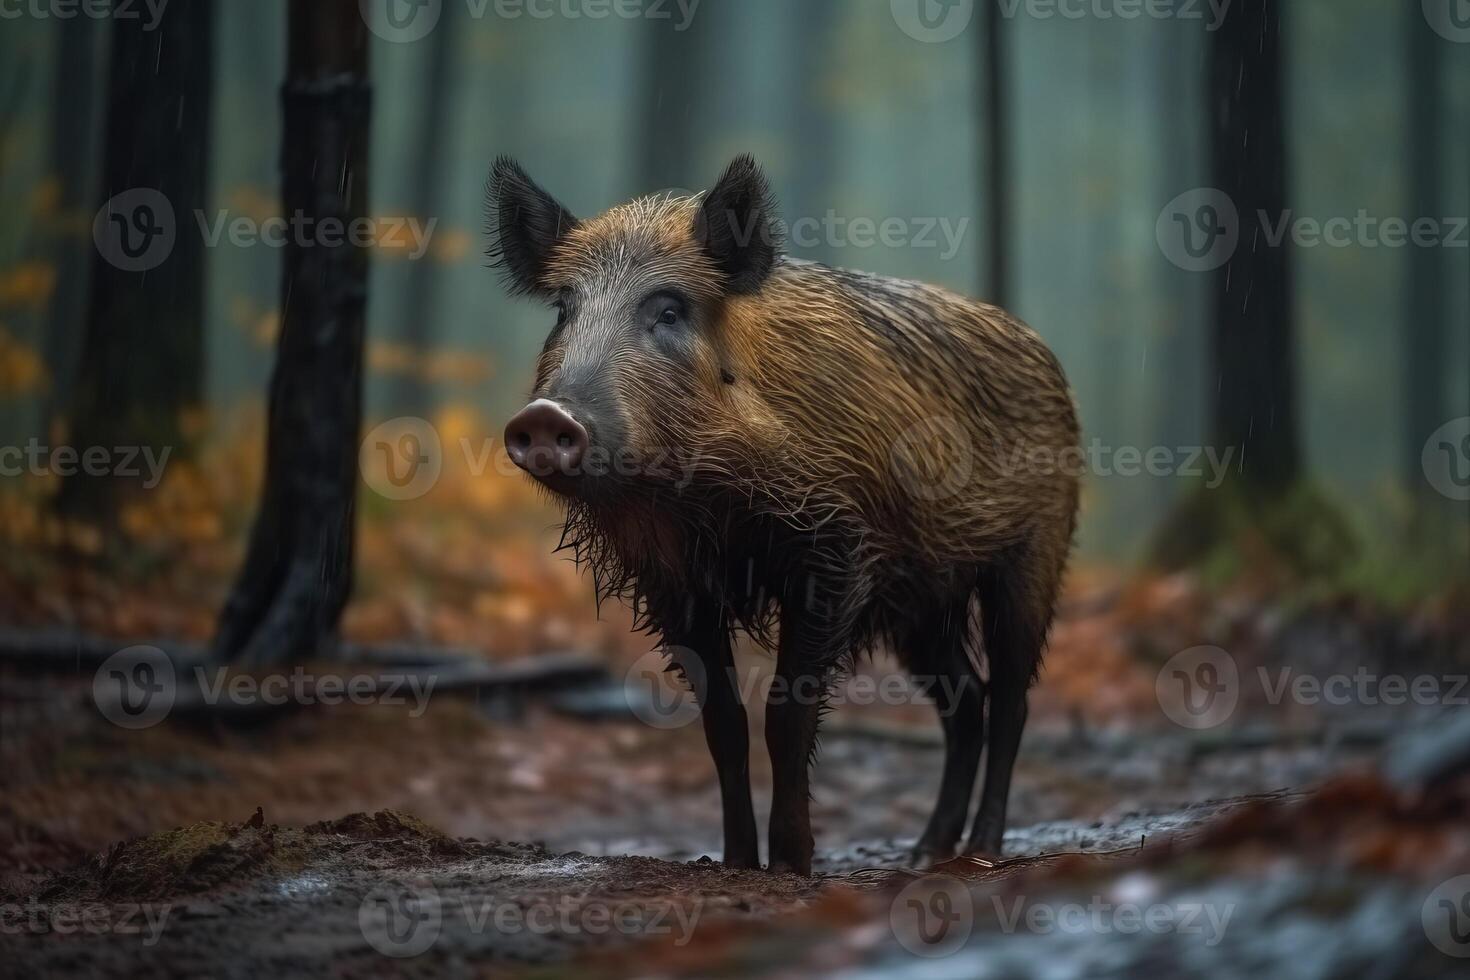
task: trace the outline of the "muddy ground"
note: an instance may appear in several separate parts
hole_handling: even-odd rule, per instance
[[[1005,863],[952,862],[921,876],[905,864],[939,781],[938,729],[926,704],[845,704],[829,716],[813,793],[818,875],[810,879],[721,867],[718,791],[698,723],[659,729],[629,712],[619,664],[605,686],[528,696],[459,691],[417,705],[319,706],[262,719],[170,719],[138,731],[111,725],[90,702],[92,673],[5,669],[0,818],[0,956],[20,976],[168,974],[184,976],[427,975],[914,976],[1451,976],[1470,942],[1470,794],[1462,777],[1470,738],[1444,706],[1281,706],[1242,681],[1240,708],[1227,723],[1192,730],[1163,718],[1153,685],[1168,654],[1207,639],[1226,644],[1244,677],[1261,667],[1308,671],[1330,650],[1358,646],[1399,666],[1450,678],[1443,649],[1404,626],[1397,649],[1383,642],[1383,624],[1226,611],[1192,630],[1168,597],[1130,611],[1128,597],[1082,597],[1060,624],[1016,777]],[[758,813],[769,803],[759,708],[751,713]],[[1147,637],[1130,636],[1125,616],[1149,620]]]

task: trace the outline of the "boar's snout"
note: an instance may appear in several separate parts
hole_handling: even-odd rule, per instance
[[[551,485],[563,483],[565,479],[578,477],[589,443],[587,429],[554,401],[542,398],[532,401],[508,422],[505,432],[507,453],[516,465],[538,479]]]

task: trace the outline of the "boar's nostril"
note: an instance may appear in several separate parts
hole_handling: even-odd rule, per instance
[[[540,479],[578,476],[589,439],[586,429],[556,403],[546,399],[537,399],[511,419],[505,430],[507,453],[516,465]]]

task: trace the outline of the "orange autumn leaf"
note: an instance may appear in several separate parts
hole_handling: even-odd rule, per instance
[[[56,270],[50,263],[35,261],[20,264],[0,274],[0,309],[11,308],[27,308],[38,311],[44,309],[54,291],[56,279]]]
[[[49,376],[41,357],[35,350],[15,338],[4,328],[0,326],[0,393],[14,397],[30,394],[44,389],[49,383]]]

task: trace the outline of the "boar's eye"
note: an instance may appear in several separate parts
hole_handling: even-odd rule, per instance
[[[641,310],[643,321],[650,326],[676,327],[685,320],[685,306],[681,299],[675,295],[660,292],[649,297],[643,302]]]

